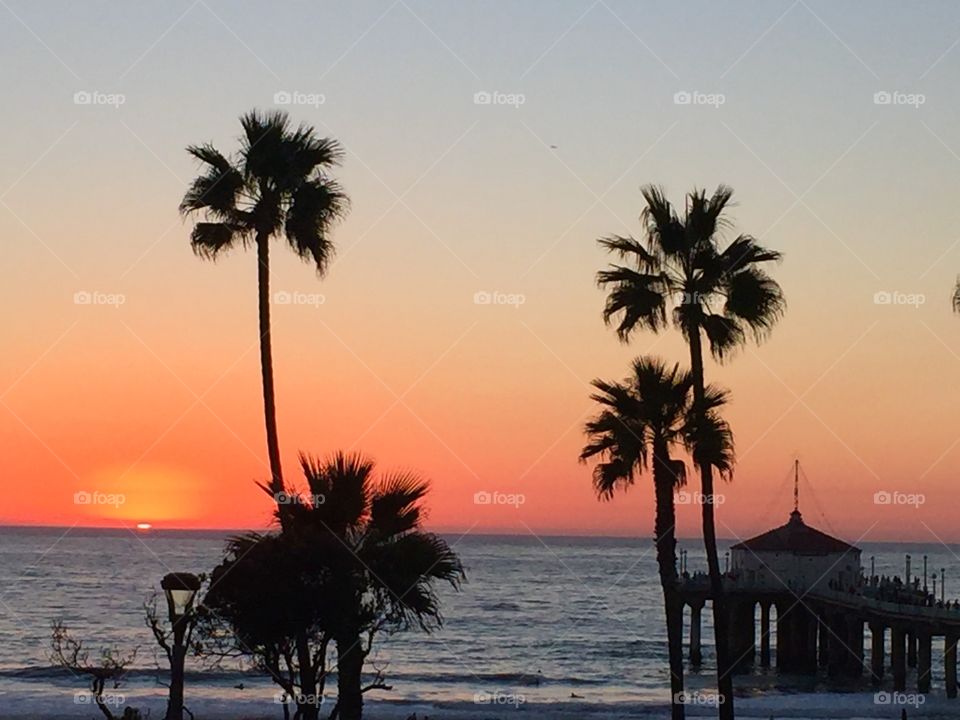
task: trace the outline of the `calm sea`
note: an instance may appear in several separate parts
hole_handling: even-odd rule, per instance
[[[609,716],[655,713],[667,702],[665,635],[652,543],[645,539],[467,535],[450,537],[466,566],[468,580],[460,593],[442,590],[445,626],[431,636],[414,632],[382,639],[373,662],[383,670],[393,690],[369,696],[372,702],[417,707],[432,704],[469,707],[478,697],[496,697],[497,715],[554,704],[611,709]],[[93,649],[105,646],[139,650],[136,669],[117,692],[131,704],[152,707],[159,717],[164,690],[152,639],[143,622],[143,602],[159,588],[159,579],[170,570],[206,571],[221,559],[226,533],[215,532],[94,530],[0,527],[0,714],[94,717],[97,712],[74,694],[85,689],[83,681],[50,666],[50,624],[60,619]],[[280,717],[273,684],[239,668],[209,669],[193,664],[188,679],[188,699],[195,707],[239,705],[262,709],[263,716]],[[900,545],[864,545],[864,560],[875,554],[878,573],[902,573],[904,553],[912,553],[916,571],[926,551],[931,568],[960,566],[951,549]],[[760,673],[739,679],[743,694],[779,708],[783,698],[826,690],[815,682]],[[689,687],[710,688],[713,655],[709,619],[705,613],[704,633],[706,660],[702,673],[689,676]],[[704,568],[702,551],[693,540],[680,543],[689,552],[689,568]],[[851,686],[830,691],[868,697],[867,687]],[[934,692],[942,694],[942,665],[935,664]],[[960,590],[960,579],[948,571],[947,590]]]

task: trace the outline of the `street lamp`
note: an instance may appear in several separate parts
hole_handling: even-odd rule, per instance
[[[169,699],[165,720],[183,720],[184,667],[187,648],[184,641],[189,627],[194,600],[201,585],[200,577],[189,573],[170,573],[163,577],[161,585],[167,600],[169,618],[173,629],[174,640],[170,655],[171,671],[171,679]]]

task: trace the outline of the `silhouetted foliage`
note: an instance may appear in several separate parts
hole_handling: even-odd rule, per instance
[[[696,189],[687,195],[683,214],[676,211],[660,187],[648,186],[641,189],[646,205],[641,215],[645,238],[642,242],[628,236],[610,236],[599,240],[602,247],[630,263],[623,265],[615,264],[597,274],[598,283],[609,291],[603,316],[606,323],[615,325],[618,336],[625,343],[636,330],[662,331],[670,322],[681,331],[689,347],[694,396],[693,411],[697,423],[706,425],[708,412],[702,343],[705,335],[713,358],[724,360],[751,335],[757,340],[764,338],[786,309],[782,288],[763,269],[767,263],[781,260],[781,253],[761,246],[755,238],[741,233],[728,243],[722,239],[723,232],[732,226],[726,215],[734,191],[721,184],[711,196]],[[727,622],[717,547],[713,502],[702,503],[703,533],[710,578],[716,637],[719,693],[724,700],[719,707],[722,720],[730,720],[734,717],[732,666],[729,660]],[[702,496],[713,498],[713,465],[708,455],[696,458],[700,467]]]
[[[726,393],[712,386],[708,387],[709,409],[705,425],[693,415],[693,382],[690,373],[653,358],[639,358],[633,362],[631,375],[620,383],[596,379],[592,383],[596,391],[591,397],[600,407],[600,412],[584,426],[588,441],[581,453],[581,461],[598,458],[593,475],[594,486],[600,498],[610,499],[617,489],[626,489],[633,485],[638,474],[646,473],[651,464],[655,495],[655,542],[666,616],[671,686],[672,720],[683,720],[686,710],[681,699],[684,687],[682,647],[683,621],[676,566],[676,551],[674,491],[686,483],[686,467],[683,461],[672,456],[673,450],[685,450],[702,461],[711,463],[723,472],[729,471],[733,453],[733,439],[727,423],[720,417],[719,410],[726,401]]]
[[[258,252],[258,275],[261,364],[266,427],[271,475],[268,492],[278,495],[284,492],[276,419],[270,322],[269,261],[269,239],[282,234],[291,249],[302,259],[312,262],[320,274],[324,274],[333,251],[330,229],[346,212],[348,201],[340,186],[329,174],[342,158],[341,146],[333,139],[319,137],[313,128],[303,125],[293,127],[286,113],[279,111],[262,112],[254,110],[241,117],[242,134],[240,150],[233,156],[224,155],[210,143],[187,147],[188,152],[202,164],[202,172],[192,182],[181,203],[180,210],[184,215],[200,214],[191,234],[191,246],[200,257],[214,259],[234,247],[255,244]]]
[[[390,633],[415,627],[429,632],[443,622],[435,582],[445,581],[458,588],[464,573],[456,554],[441,537],[422,530],[423,505],[429,484],[408,472],[376,476],[374,463],[360,455],[339,453],[324,461],[301,455],[301,464],[310,493],[288,496],[287,524],[280,533],[243,535],[230,541],[227,559],[214,571],[205,604],[211,613],[209,628],[221,623],[229,629],[237,651],[250,654],[289,695],[319,704],[327,670],[326,651],[332,640],[337,650],[338,703],[330,715],[350,720],[361,717],[363,692],[385,686],[379,669],[364,686],[363,666],[372,649],[375,635],[382,631]],[[297,634],[309,637],[310,653],[305,656],[296,645]],[[306,702],[297,711],[304,718],[317,717]]]
[[[86,676],[90,683],[90,696],[74,698],[78,702],[88,702],[90,697],[107,720],[118,720],[109,706],[121,704],[124,698],[120,695],[103,697],[108,683],[114,689],[119,688],[129,668],[136,659],[138,649],[125,653],[115,646],[101,648],[95,659],[91,659],[90,652],[82,642],[72,637],[61,621],[57,621],[52,624],[51,645],[52,649],[51,660],[55,665],[65,668],[74,674]],[[120,720],[140,720],[140,711],[128,706],[124,710]]]

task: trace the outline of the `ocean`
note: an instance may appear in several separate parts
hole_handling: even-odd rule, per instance
[[[417,709],[442,718],[443,710],[483,718],[570,711],[572,717],[661,717],[668,698],[665,631],[652,540],[646,539],[469,535],[448,537],[464,561],[468,580],[459,593],[442,587],[444,628],[430,635],[415,631],[382,638],[370,662],[382,669],[392,689],[368,694],[370,714],[403,717]],[[121,687],[111,690],[120,702],[150,709],[152,717],[161,717],[165,694],[163,662],[144,623],[143,603],[159,589],[160,578],[169,571],[207,572],[221,559],[227,533],[207,531],[148,531],[0,527],[0,717],[98,717],[96,708],[84,703],[85,681],[51,665],[50,654],[51,623],[60,620],[96,653],[100,647],[138,648],[137,664]],[[742,706],[763,717],[900,717],[899,709],[878,706],[866,680],[839,687],[815,678],[786,677],[760,670],[736,679]],[[189,658],[186,696],[188,707],[209,711],[242,708],[245,717],[283,717],[271,681],[239,667],[206,668]],[[946,566],[948,598],[960,582],[949,570],[960,565],[951,547],[863,544],[864,564],[874,555],[878,574],[903,574],[903,554],[910,553],[917,573],[926,552],[930,571]],[[942,649],[935,648],[933,694],[910,708],[910,717],[960,717],[960,701],[950,705],[943,697]],[[712,686],[713,652],[709,613],[703,614],[705,664],[687,677],[688,689],[708,691]],[[681,541],[691,570],[705,567],[702,549],[696,540]],[[712,715],[712,708],[691,708],[691,714]]]

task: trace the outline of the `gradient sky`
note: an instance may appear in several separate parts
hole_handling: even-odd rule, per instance
[[[790,509],[790,466],[798,456],[810,481],[801,490],[805,518],[852,541],[899,539],[960,541],[955,500],[960,451],[960,319],[950,312],[951,289],[960,266],[960,95],[960,7],[954,3],[706,2],[383,2],[254,4],[205,0],[151,4],[6,1],[0,9],[0,83],[6,107],[0,149],[0,235],[3,245],[0,335],[0,521],[11,523],[204,527],[262,526],[272,506],[252,482],[267,476],[258,365],[255,256],[239,251],[214,264],[193,257],[177,206],[195,167],[182,148],[197,141],[234,149],[242,111],[272,107],[278,91],[323,95],[322,106],[288,106],[292,116],[342,140],[348,152],[339,177],[352,199],[352,213],[335,234],[339,257],[323,280],[289,253],[274,253],[274,291],[323,295],[323,305],[275,305],[274,344],[281,440],[287,479],[297,478],[296,453],[362,448],[387,468],[414,468],[433,480],[430,521],[435,528],[472,531],[651,533],[653,492],[647,480],[608,504],[595,500],[588,468],[577,463],[591,377],[620,378],[632,356],[648,352],[683,361],[686,351],[675,334],[639,336],[626,348],[603,326],[594,275],[607,261],[592,240],[607,233],[638,233],[639,185],[659,182],[677,202],[689,188],[726,182],[736,188],[736,226],[786,254],[776,273],[790,307],[769,341],[707,371],[729,389],[740,462],[719,514],[720,534],[739,538],[781,523]],[[481,490],[524,494],[523,507],[476,506],[472,495]],[[74,505],[77,491],[124,494],[120,507]],[[875,505],[877,491],[921,493],[920,507]],[[478,290],[522,294],[521,307],[474,304]],[[924,295],[922,306],[877,304],[873,296],[882,291]],[[123,295],[121,307],[75,304],[78,291]],[[723,94],[722,106],[675,104],[674,94],[684,92]],[[522,94],[521,106],[474,104],[481,91]],[[77,92],[123,95],[122,106],[74,104]],[[922,94],[923,105],[875,104],[874,94]],[[698,508],[679,507],[680,535],[698,533]]]

